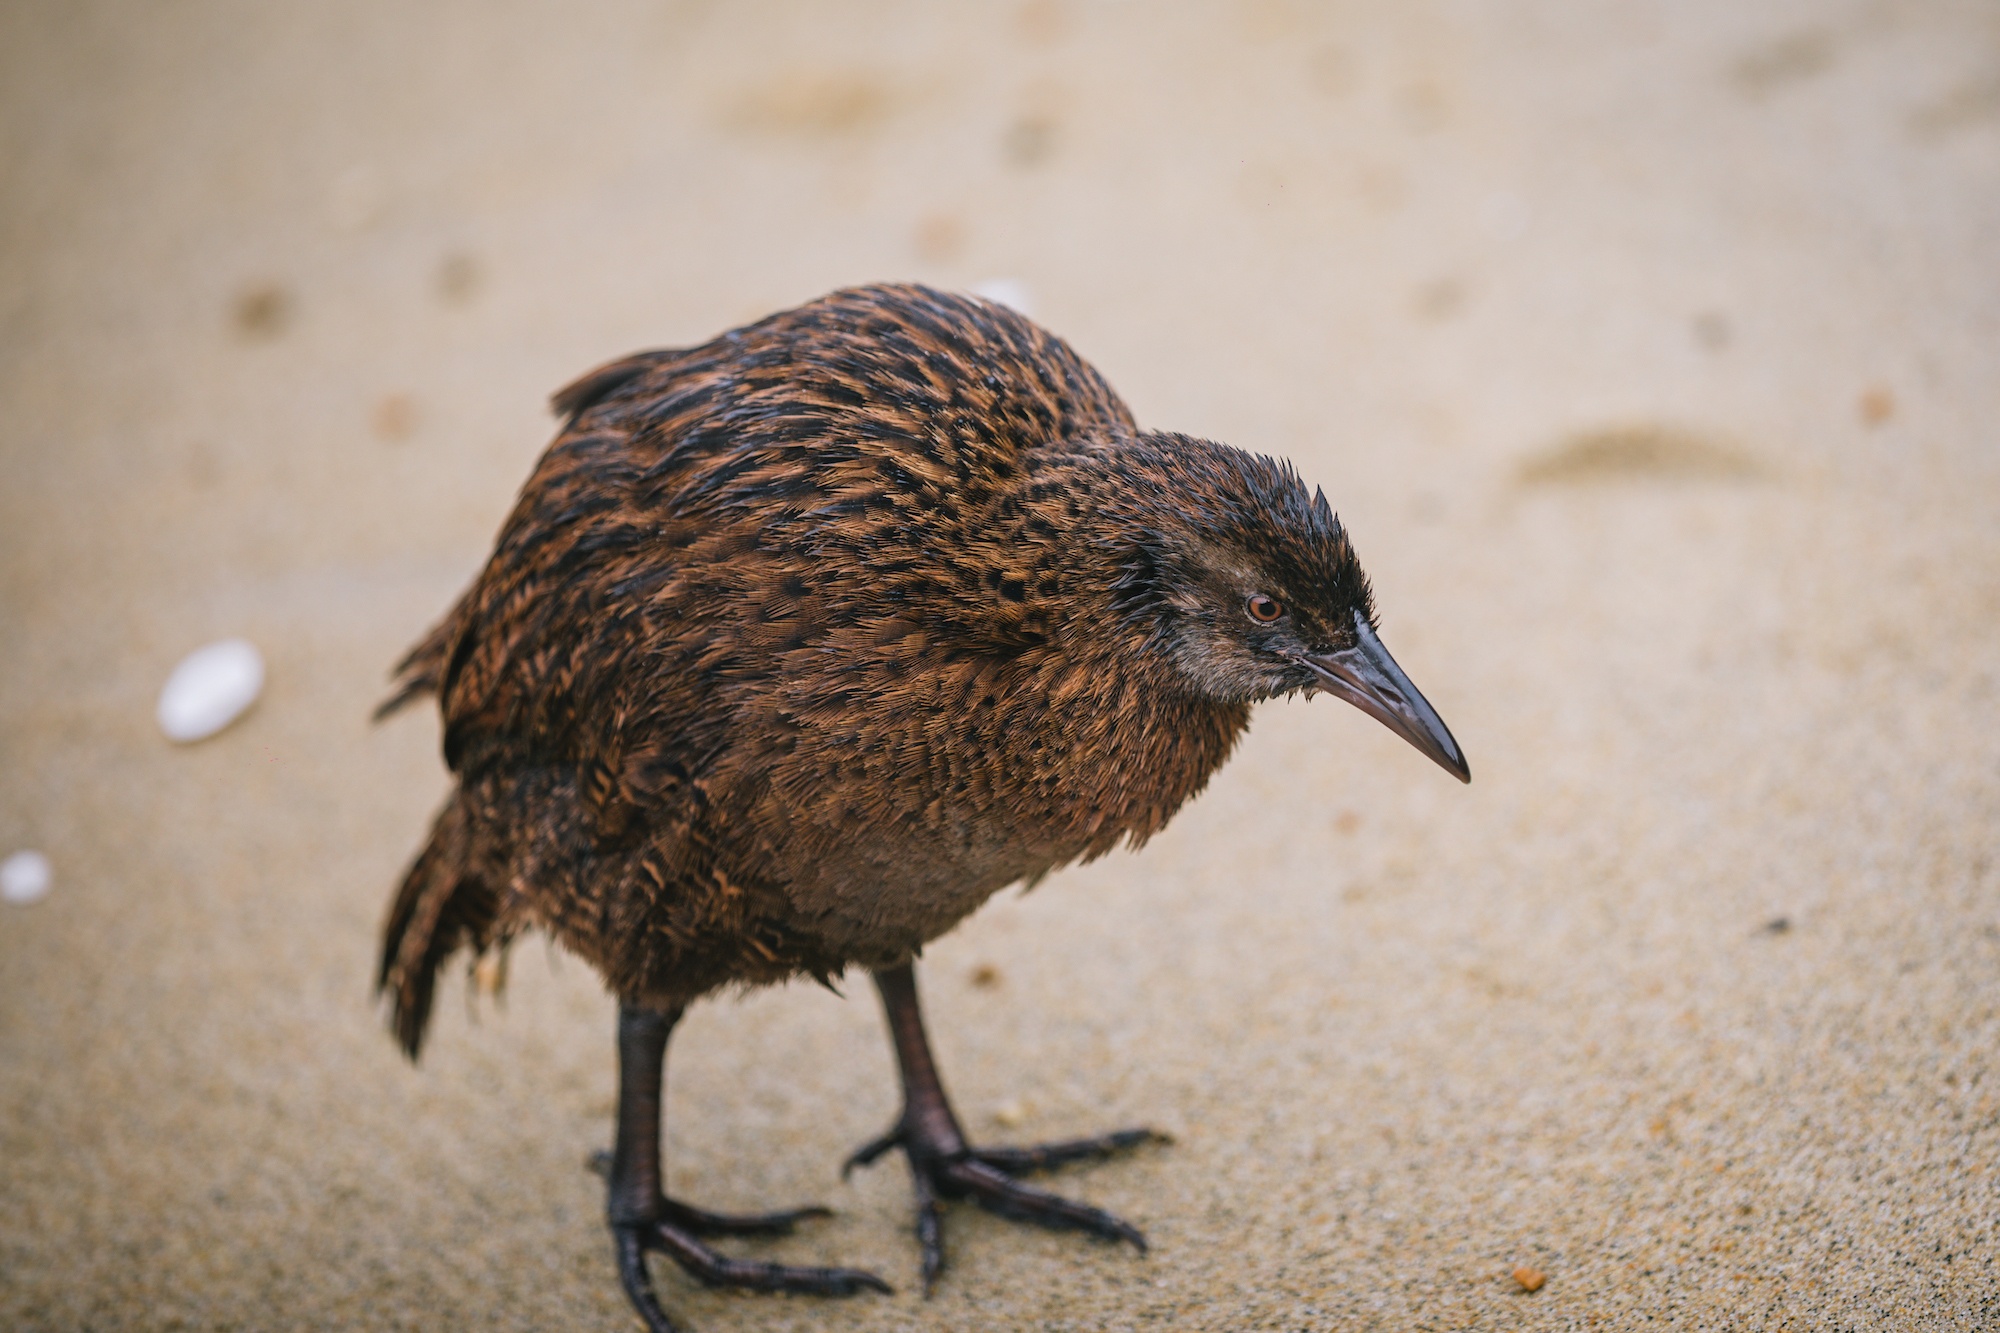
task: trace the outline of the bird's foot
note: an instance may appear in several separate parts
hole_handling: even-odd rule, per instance
[[[718,1214],[661,1195],[651,1217],[611,1221],[621,1281],[632,1304],[653,1333],[674,1333],[675,1328],[657,1299],[644,1257],[649,1251],[667,1254],[686,1272],[706,1286],[845,1297],[868,1289],[889,1294],[894,1290],[877,1275],[860,1269],[798,1266],[737,1259],[720,1254],[698,1238],[719,1235],[784,1235],[792,1233],[799,1221],[831,1216],[830,1209],[814,1206],[764,1214],[742,1215]],[[591,1160],[591,1169],[608,1173],[610,1154],[598,1153]]]
[[[630,1300],[652,1333],[675,1333],[675,1328],[658,1301],[643,1255],[649,1251],[663,1252],[704,1285],[768,1292],[789,1292],[825,1296],[849,1296],[868,1289],[888,1294],[894,1290],[880,1277],[861,1269],[797,1266],[729,1258],[704,1245],[691,1231],[670,1221],[612,1222],[621,1281]]]
[[[974,1148],[964,1144],[954,1127],[926,1132],[908,1115],[887,1133],[858,1149],[843,1166],[843,1177],[894,1149],[901,1149],[909,1161],[917,1204],[917,1233],[921,1248],[924,1292],[930,1294],[943,1267],[942,1201],[967,1198],[998,1215],[1055,1229],[1078,1230],[1112,1241],[1128,1241],[1143,1253],[1148,1246],[1140,1229],[1108,1212],[1020,1182],[1017,1177],[1080,1161],[1101,1160],[1143,1144],[1172,1142],[1168,1135],[1146,1128],[1127,1129],[1091,1138],[1027,1147]]]

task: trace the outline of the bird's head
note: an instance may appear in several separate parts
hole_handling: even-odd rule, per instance
[[[1152,432],[1130,446],[1125,458],[1136,487],[1114,599],[1120,613],[1145,630],[1150,650],[1161,652],[1198,692],[1222,702],[1250,703],[1297,691],[1331,693],[1374,717],[1463,781],[1470,781],[1465,757],[1445,725],[1377,638],[1372,592],[1350,542],[1322,492],[1309,492],[1291,465],[1192,437]]]

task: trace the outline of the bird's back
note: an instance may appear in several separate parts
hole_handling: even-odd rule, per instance
[[[756,667],[712,660],[717,651],[772,652],[808,642],[839,612],[864,615],[924,552],[975,551],[991,533],[993,510],[1017,493],[1038,452],[1133,433],[1131,414],[1098,374],[1061,341],[1003,306],[914,286],[882,285],[841,291],[691,349],[638,354],[592,372],[554,397],[568,421],[524,488],[486,568],[444,622],[400,665],[398,698],[437,693],[447,721],[447,757],[460,769],[468,747],[497,748],[524,758],[573,745],[601,727],[608,698],[633,685],[657,691],[628,657],[629,646],[597,637],[673,612],[652,634],[704,646],[703,669]]]

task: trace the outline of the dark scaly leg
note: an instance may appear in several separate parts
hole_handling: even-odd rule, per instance
[[[609,1158],[607,1216],[614,1238],[621,1279],[630,1300],[653,1333],[674,1333],[674,1327],[657,1300],[643,1255],[651,1249],[664,1252],[705,1285],[845,1296],[866,1289],[890,1292],[888,1285],[875,1275],[856,1269],[801,1267],[730,1259],[705,1246],[697,1237],[715,1234],[785,1234],[802,1218],[827,1215],[824,1208],[809,1208],[758,1216],[736,1217],[714,1214],[669,1199],[663,1194],[660,1152],[665,1052],[670,1034],[680,1015],[621,1005],[618,1038],[620,1089],[615,1151]]]
[[[917,1203],[917,1231],[921,1247],[924,1288],[928,1295],[943,1267],[942,1200],[967,1198],[1000,1215],[1057,1229],[1079,1229],[1107,1239],[1129,1241],[1143,1252],[1147,1245],[1140,1230],[1109,1213],[1018,1182],[1014,1177],[1077,1161],[1101,1159],[1144,1142],[1167,1142],[1167,1136],[1142,1128],[1036,1147],[979,1149],[969,1146],[945,1093],[925,1034],[912,964],[874,972],[899,1063],[905,1103],[898,1121],[886,1134],[862,1147],[847,1161],[842,1174],[871,1163],[892,1148],[900,1148],[909,1160]]]

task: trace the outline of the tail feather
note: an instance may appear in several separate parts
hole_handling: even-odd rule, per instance
[[[550,398],[552,410],[568,424],[573,424],[584,412],[644,375],[655,366],[686,354],[680,349],[663,349],[634,354],[598,367],[561,389]]]
[[[494,891],[472,863],[468,820],[460,801],[455,797],[438,816],[430,840],[409,869],[386,922],[376,991],[390,995],[392,1032],[411,1059],[417,1059],[431,1012],[438,968],[462,946],[483,952],[490,943],[499,905]]]

